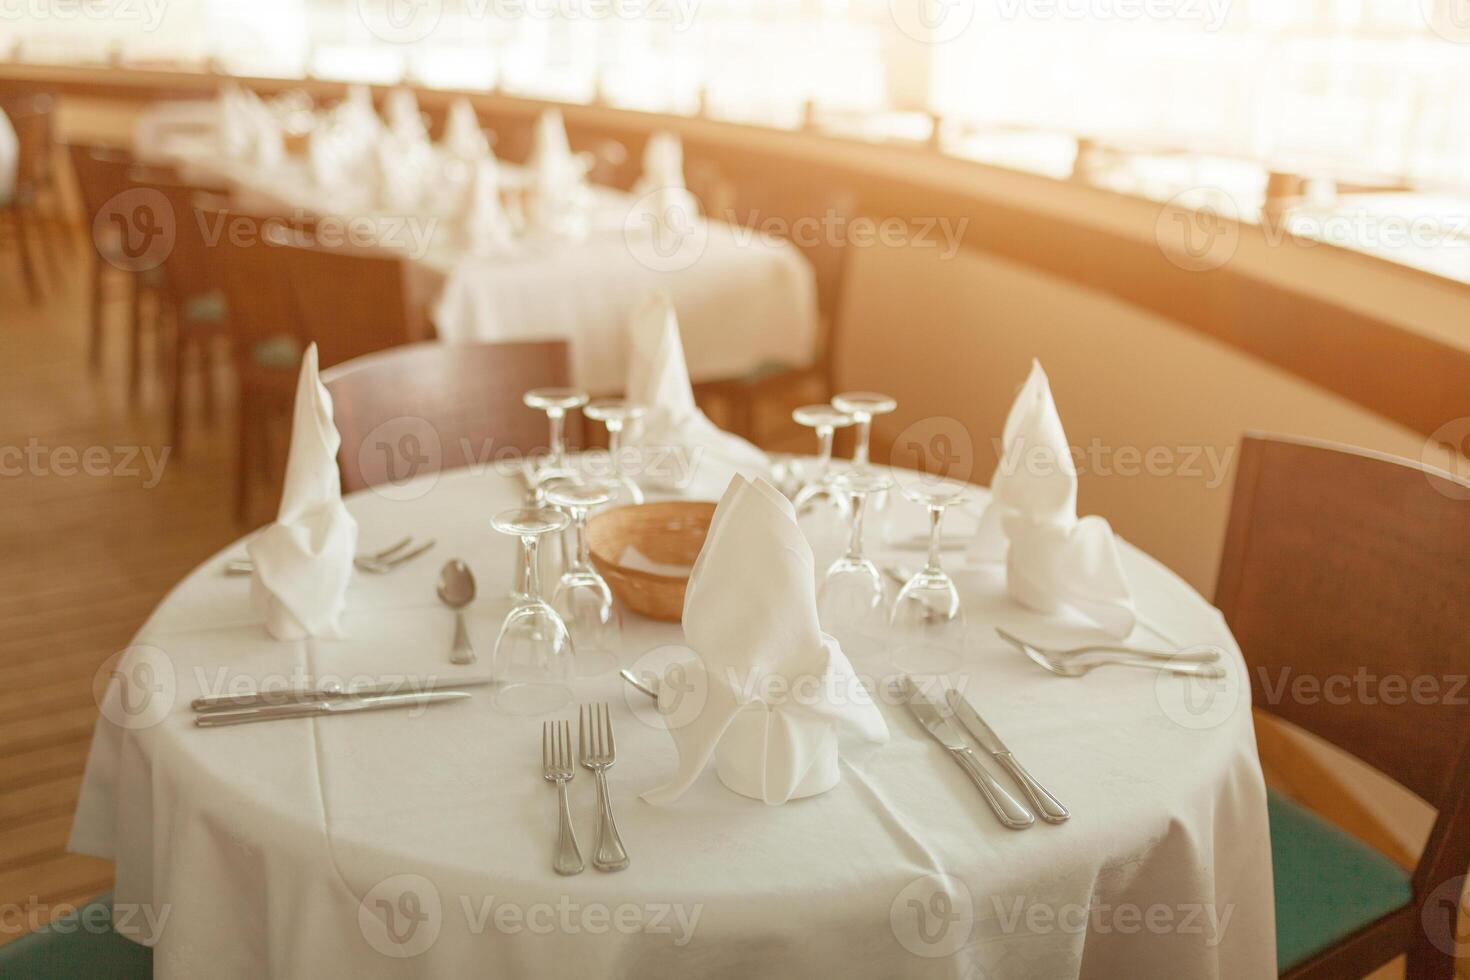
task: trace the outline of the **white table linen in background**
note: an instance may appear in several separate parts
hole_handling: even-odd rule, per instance
[[[447,976],[977,978],[1261,978],[1275,976],[1269,835],[1244,666],[1219,613],[1158,563],[1125,544],[1123,556],[1143,621],[1182,640],[1219,643],[1229,651],[1230,680],[1216,698],[1190,703],[1177,679],[1117,668],[1066,681],[1040,671],[980,626],[994,623],[1045,642],[1083,635],[1015,605],[994,568],[957,574],[975,635],[962,674],[952,677],[1032,772],[1073,810],[1069,823],[1014,832],[1001,827],[973,786],[899,704],[880,704],[891,741],[844,757],[841,780],[831,792],[776,808],[732,794],[707,770],[675,805],[651,807],[637,793],[671,778],[678,754],[643,698],[612,675],[575,682],[576,700],[610,702],[620,757],[608,778],[632,864],[625,872],[560,878],[552,872],[555,793],[540,777],[540,721],[497,713],[488,692],[411,717],[399,711],[208,730],[193,727],[187,701],[209,686],[279,676],[450,676],[487,668],[513,564],[514,542],[488,529],[488,515],[519,500],[518,487],[488,469],[427,477],[391,500],[368,491],[347,498],[367,551],[410,533],[440,541],[433,553],[386,576],[355,576],[348,593],[345,641],[269,642],[249,603],[247,580],[222,576],[217,555],[183,581],[149,619],[122,671],[145,659],[156,701],[132,716],[117,711],[115,681],[97,730],[73,830],[72,848],[117,860],[115,901],[168,908],[154,963],[157,977]],[[466,612],[483,661],[470,669],[447,664],[455,619],[433,597],[438,567],[451,556],[465,558],[479,577],[481,598]],[[640,669],[681,638],[679,627],[628,616],[625,661]],[[573,814],[584,850],[594,842],[594,783],[582,772],[571,787]],[[420,912],[418,930],[401,947],[388,944],[376,917],[385,908]],[[883,654],[857,648],[847,652],[861,677],[887,676]],[[919,531],[921,512],[903,500],[895,516]]]
[[[679,316],[690,377],[696,382],[742,376],[772,362],[800,368],[815,361],[819,321],[814,270],[793,244],[702,218],[685,251],[661,254],[643,224],[637,197],[593,186],[588,234],[580,241],[541,236],[518,242],[513,254],[471,254],[464,241],[462,213],[411,215],[413,226],[405,227],[402,213],[386,213],[359,180],[329,187],[315,179],[308,159],[291,157],[271,169],[220,157],[213,134],[214,103],[161,103],[144,114],[135,131],[135,150],[141,159],[179,164],[192,179],[227,182],[248,199],[308,213],[379,220],[388,247],[400,245],[413,249],[411,257],[444,280],[431,314],[441,339],[452,342],[563,338],[571,343],[572,383],[597,393],[621,392],[627,370],[627,322],[634,309],[651,293],[663,289],[673,298]],[[526,185],[533,175],[501,161],[498,178],[507,186]],[[419,233],[427,232],[427,248],[417,249]]]
[[[17,176],[18,158],[18,137],[7,114],[0,108],[0,206],[7,204],[14,193]]]

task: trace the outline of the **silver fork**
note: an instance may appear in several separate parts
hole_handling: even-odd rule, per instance
[[[375,553],[354,558],[354,565],[360,570],[375,574],[384,574],[398,565],[417,557],[432,548],[436,542],[432,539],[414,550],[399,554],[412,543],[412,536],[402,539],[391,546]],[[223,573],[228,576],[245,576],[253,573],[253,563],[249,558],[226,561]]]
[[[543,722],[543,779],[557,784],[559,800],[559,823],[557,851],[553,864],[555,872],[562,875],[577,875],[585,869],[571,822],[567,785],[575,776],[575,763],[572,757],[569,723],[565,721]]]
[[[579,715],[579,744],[581,765],[593,773],[596,782],[599,816],[597,847],[593,862],[594,868],[601,871],[617,871],[628,867],[630,859],[621,841],[612,811],[605,773],[616,761],[615,741],[607,703],[581,705]]]
[[[1130,659],[1138,658],[1159,660],[1174,663],[1213,663],[1218,661],[1224,652],[1220,648],[1210,644],[1172,653],[1145,649],[1137,649],[1120,645],[1094,644],[1069,649],[1049,648],[1022,639],[998,627],[994,627],[995,631],[1001,638],[1017,648],[1031,647],[1050,659],[1075,657],[1101,653],[1117,654]]]

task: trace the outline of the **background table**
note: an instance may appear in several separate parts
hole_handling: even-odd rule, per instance
[[[818,326],[815,272],[793,244],[704,218],[684,249],[660,252],[630,212],[638,202],[630,194],[594,186],[590,236],[585,240],[530,239],[516,253],[500,256],[472,255],[458,245],[450,216],[418,215],[434,222],[427,251],[410,257],[434,278],[432,318],[440,337],[450,342],[564,338],[571,342],[572,383],[597,393],[621,392],[626,378],[627,321],[632,310],[654,289],[668,290],[674,301],[691,378],[697,382],[742,376],[771,363],[804,368],[815,360]],[[270,206],[312,214],[382,222],[386,245],[414,245],[399,216],[365,203],[362,187],[324,188],[317,185],[304,158],[292,157],[269,169],[223,156],[214,135],[215,102],[159,103],[140,119],[134,137],[138,159],[178,165],[192,181],[227,184],[240,194]],[[502,180],[516,182],[521,168],[502,163]]]
[[[608,777],[632,864],[626,872],[559,878],[551,870],[555,792],[540,776],[540,720],[501,715],[486,688],[467,701],[412,714],[401,711],[204,730],[193,727],[187,701],[218,684],[295,676],[448,678],[487,669],[512,570],[513,543],[489,529],[489,515],[516,500],[517,489],[492,471],[461,471],[350,498],[365,552],[410,533],[439,539],[430,555],[388,576],[356,576],[348,593],[347,640],[270,641],[248,603],[249,580],[221,576],[219,555],[182,581],[142,629],[105,698],[74,828],[72,848],[117,860],[116,901],[168,909],[154,961],[158,976],[552,976],[1249,978],[1275,976],[1269,832],[1243,665],[1219,614],[1166,569],[1130,547],[1123,555],[1145,619],[1177,640],[1225,645],[1231,674],[1222,692],[1202,701],[1178,680],[1116,667],[1071,681],[1046,674],[993,638],[988,623],[1047,640],[1084,634],[1012,606],[994,569],[959,576],[974,635],[963,673],[951,675],[1031,770],[1073,810],[1070,823],[1005,831],[964,776],[900,706],[883,705],[892,741],[846,752],[836,789],[777,809],[727,792],[711,769],[678,804],[657,809],[637,797],[673,773],[676,751],[650,707],[612,675],[577,682],[576,699],[610,701],[621,758]],[[454,618],[433,597],[437,568],[452,555],[468,560],[483,596],[468,612],[481,664],[457,669],[446,662]],[[649,663],[682,639],[679,627],[628,617],[625,663]],[[583,772],[570,789],[584,855],[593,847],[593,783]],[[859,674],[876,680],[892,674],[880,650],[849,650]],[[918,531],[923,517],[907,508],[893,516]]]

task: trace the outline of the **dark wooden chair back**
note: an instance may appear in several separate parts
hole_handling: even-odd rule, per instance
[[[85,144],[73,143],[68,145],[68,153],[76,181],[89,239],[93,237],[91,233],[93,222],[111,199],[131,187],[130,172],[135,165],[132,155],[126,151]]]
[[[364,356],[323,371],[322,380],[332,396],[335,422],[342,439],[339,461],[343,490],[347,492],[468,465],[489,466],[508,457],[517,458],[546,447],[550,436],[546,415],[522,404],[522,394],[533,387],[566,386],[570,376],[568,349],[564,341],[448,345],[436,342],[420,343]],[[568,418],[568,441],[575,446],[580,430],[580,414]]]
[[[429,338],[430,330],[411,261],[399,255],[382,250],[326,248],[313,244],[309,233],[275,233],[274,244],[287,271],[295,316],[304,338],[318,345],[320,364],[325,368],[370,353]]]
[[[193,203],[196,194],[210,194],[224,200],[229,192],[226,188],[206,187],[184,182],[174,170],[162,168],[134,167],[127,172],[133,186],[154,191],[167,202],[174,232],[173,243],[163,261],[164,290],[179,310],[190,297],[200,295],[222,287],[213,250],[218,241],[213,235],[213,229],[200,221],[194,210]]]
[[[1438,809],[1438,817],[1413,878],[1415,927],[1401,938],[1410,954],[1410,975],[1450,976],[1454,964],[1417,928],[1421,904],[1446,881],[1465,874],[1470,855],[1470,638],[1470,483],[1404,460],[1323,444],[1247,435],[1243,440],[1216,600],[1246,657],[1255,707],[1311,732],[1373,766]],[[1340,975],[1313,965],[1339,956],[1370,969],[1363,957],[1384,947],[1366,946],[1345,955],[1342,945],[1307,963],[1303,976]],[[1358,942],[1387,942],[1384,936],[1358,936]]]
[[[268,243],[274,218],[233,209],[228,200],[206,192],[190,195],[193,218],[202,235],[212,242],[206,252],[207,274],[224,289],[229,313],[229,327],[237,359],[243,368],[249,368],[259,345],[290,337],[303,347],[306,342],[295,312],[285,250]]]

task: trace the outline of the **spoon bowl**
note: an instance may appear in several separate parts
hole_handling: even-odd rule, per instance
[[[462,610],[474,600],[476,593],[476,584],[473,575],[467,565],[459,559],[452,559],[441,568],[437,589],[438,598],[456,613],[456,628],[450,659],[452,663],[461,665],[475,663],[477,659],[469,638]]]

